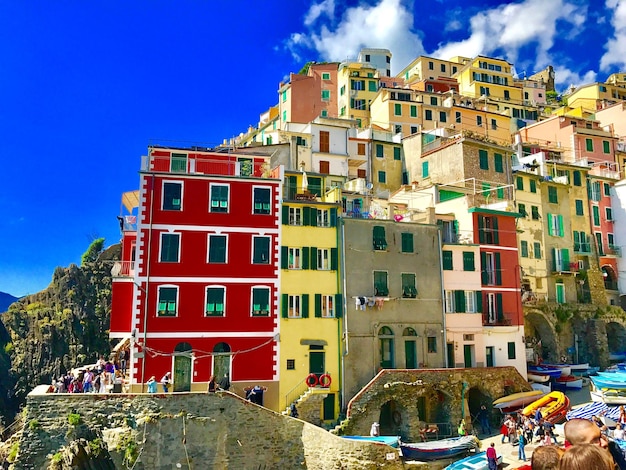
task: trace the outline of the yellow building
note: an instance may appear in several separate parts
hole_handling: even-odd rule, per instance
[[[337,80],[338,92],[339,96],[338,100],[339,118],[345,118],[354,119],[358,122],[358,127],[366,127],[370,125],[370,104],[378,92],[379,73],[374,66],[366,63],[352,62],[345,62],[339,65]]]
[[[621,100],[626,100],[626,85],[617,81],[614,74],[609,79],[613,77],[612,81],[617,84],[605,83],[595,83],[584,85],[579,87],[567,97],[567,103],[570,108],[574,108],[581,107],[592,112],[603,107],[614,104]]]
[[[420,56],[413,60],[410,64],[397,74],[397,77],[401,78],[408,82],[420,81],[427,79],[434,79],[442,77],[451,77],[457,73],[462,67],[461,63],[424,56]]]
[[[324,188],[323,177],[306,175],[302,172],[286,172],[284,198],[282,210],[281,250],[281,274],[280,375],[279,408],[284,409],[295,403],[302,418],[319,425],[336,419],[340,409],[339,392],[341,388],[341,356],[339,347],[341,340],[341,321],[344,305],[339,278],[339,260],[337,226],[337,212],[340,207],[337,203],[325,202],[324,195],[314,188]]]

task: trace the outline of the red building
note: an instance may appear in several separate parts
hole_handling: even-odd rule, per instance
[[[274,390],[278,373],[278,322],[279,239],[281,180],[268,177],[266,158],[186,149],[150,147],[148,156],[143,158],[139,191],[125,194],[123,202],[128,210],[137,209],[121,220],[123,228],[122,261],[114,269],[110,338],[128,339],[130,343],[129,377],[132,391],[144,391],[145,382],[153,375],[158,380],[168,371],[172,372],[175,391],[204,390],[212,373],[219,379],[228,372],[231,382],[240,390],[257,384]]]

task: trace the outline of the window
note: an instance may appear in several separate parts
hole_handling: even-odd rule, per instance
[[[179,154],[173,153],[171,157],[170,164],[170,171],[178,173],[185,173],[187,169],[187,154]]]
[[[431,61],[429,61],[428,64],[428,69],[430,70],[434,70],[434,63]]]
[[[373,249],[378,251],[382,251],[387,249],[387,244],[385,236],[385,226],[373,226]]]
[[[177,316],[177,303],[178,287],[163,287],[158,287],[158,309],[157,316]]]
[[[253,214],[270,214],[271,210],[270,211],[271,188],[253,188]]]
[[[329,132],[327,131],[320,131],[319,135],[320,143],[319,142],[320,152],[330,153],[329,152]]]
[[[433,336],[429,336],[428,338],[427,336],[427,344],[428,352],[429,354],[433,354],[437,353],[437,338]]]
[[[288,269],[302,269],[301,256],[301,248],[295,248],[290,247],[288,250]]]
[[[283,122],[287,122],[287,112],[285,109],[282,114],[282,118]]]
[[[590,190],[590,194],[589,196],[591,200],[597,202],[601,200],[600,187],[600,183],[596,181],[597,182],[593,182],[589,188]]]
[[[438,101],[437,97],[430,97],[430,103],[431,105],[436,106],[438,105]]]
[[[384,156],[383,145],[381,144],[376,144],[376,157],[381,158]]]
[[[330,80],[331,76],[330,78],[330,73],[322,73],[322,80]]]
[[[286,102],[287,98],[287,92],[286,90],[282,92],[282,102]]]
[[[221,286],[212,286],[206,288],[206,303],[205,316],[224,316],[225,308],[225,288]]]
[[[402,289],[402,298],[416,298],[417,294],[416,283],[416,275],[413,273],[401,273]]]
[[[610,152],[610,142],[605,140],[603,142],[603,151],[605,154],[609,154]]]
[[[523,240],[521,242],[520,240],[520,245],[521,257],[528,258],[528,242]]]
[[[321,117],[328,117],[328,111],[326,110],[322,110],[321,113]],[[268,144],[272,144],[271,143],[271,137],[268,137],[268,140],[270,140],[268,143]]]
[[[270,264],[270,243],[271,237],[265,236],[253,236],[253,257],[252,264]]]
[[[603,186],[604,192],[604,196],[610,197],[610,185],[608,183],[604,183]]]
[[[163,187],[163,197],[162,206],[163,210],[178,211],[182,210],[181,202],[182,190],[182,183],[164,182]]]
[[[560,304],[564,304],[565,302],[565,291],[564,284],[562,283],[556,283],[555,288],[556,286],[556,302]]]
[[[605,208],[605,212],[606,218],[607,221],[611,221],[613,220],[612,213],[612,208],[607,208],[609,207]]]
[[[497,217],[492,216],[488,216],[478,215],[479,241],[480,243],[493,244],[499,244],[498,221]]]
[[[302,296],[298,295],[288,295],[288,318],[302,318],[302,308],[301,310],[302,302]]]
[[[331,270],[330,262],[329,253],[330,250],[326,248],[318,248],[316,251],[316,258],[317,256],[316,264],[318,270]]]
[[[388,278],[388,273],[385,271],[374,271],[373,275],[374,279],[374,291],[376,296],[386,296],[389,294],[387,278]]]
[[[592,206],[593,220],[593,225],[596,226],[600,226],[600,218],[599,207],[597,206]]]
[[[432,121],[432,110],[425,110],[425,120],[430,121]]]
[[[500,253],[486,252],[481,253],[482,271],[482,283],[486,285],[501,285]]]
[[[403,232],[401,235],[401,251],[404,253],[413,253],[414,249],[414,243],[413,245],[414,238],[412,233]]]
[[[286,364],[286,369],[289,370],[295,370],[295,359],[287,359]]]
[[[400,147],[395,147],[393,148],[394,154],[394,160],[401,160],[401,151]]]
[[[394,103],[394,115],[399,116],[403,115],[402,114],[402,107],[400,103],[396,103],[395,105]]]
[[[558,214],[548,214],[547,220],[548,222],[548,231],[550,236],[564,237],[564,233],[563,216]]]
[[[224,213],[228,212],[228,208],[229,186],[223,185],[211,184],[210,189],[210,212]]]
[[[578,170],[574,170],[573,173],[573,184],[576,186],[581,186],[582,183],[581,178],[581,172]]]
[[[352,79],[351,82],[351,89],[354,90],[365,90],[365,80],[356,80]]]
[[[488,158],[488,153],[486,150],[480,149],[479,152],[479,165],[480,169],[487,170],[489,169]]]
[[[518,206],[518,211],[522,217],[526,217],[527,215],[525,204],[519,203]]]
[[[331,226],[330,219],[330,210],[328,209],[318,209],[317,212],[317,226],[320,227],[327,227]]]
[[[511,360],[516,359],[516,353],[515,342],[508,342],[508,360],[509,358]]]
[[[494,163],[495,171],[500,173],[504,173],[503,166],[503,157],[501,154],[495,153],[494,156]]]
[[[530,192],[532,193],[536,193],[536,181],[532,179],[530,181]]]
[[[603,256],[604,254],[602,237],[602,233],[600,232],[596,232],[595,235],[596,239],[597,249],[598,255]]]
[[[483,126],[482,125],[482,116],[477,116],[476,119],[476,125],[479,127]]]
[[[453,270],[453,252],[448,250],[444,250],[443,252],[442,250],[442,256],[443,270]]]
[[[519,176],[517,176],[516,179],[516,186],[517,190],[523,191],[524,189],[524,181],[523,177]]]
[[[468,313],[475,313],[476,311],[476,294],[478,294],[474,291],[465,291],[465,312]]]
[[[497,120],[495,119],[491,119],[491,129],[493,130],[497,130]]]
[[[429,175],[429,163],[428,161],[424,161],[423,163],[422,161],[422,176],[423,178],[427,178]]]
[[[386,183],[386,172],[384,171],[378,171],[378,182],[383,184]]]
[[[358,143],[357,146],[357,154],[360,155],[364,155],[366,154],[366,150],[365,145],[364,143]]]
[[[208,254],[208,263],[226,263],[227,255],[227,235],[209,235],[208,240],[209,245]]]
[[[589,138],[587,138],[586,141],[586,150],[590,152],[593,152],[593,140]]]
[[[395,364],[394,337],[393,331],[387,326],[383,326],[378,330],[379,342],[380,366],[382,368],[394,368]]]
[[[550,203],[558,204],[558,199],[557,188],[553,186],[549,186],[548,189],[548,199]]]
[[[454,313],[455,311],[454,298],[454,291],[446,290],[444,293],[445,309],[445,313]]]
[[[531,218],[534,220],[539,220],[540,218],[540,216],[538,206],[531,206]]]
[[[570,271],[569,253],[569,249],[564,249],[552,248],[552,271]]]
[[[180,240],[180,234],[162,233],[161,236],[161,245],[160,262],[179,262]]]
[[[510,94],[509,90],[504,90],[504,99],[506,100],[510,100]]]
[[[410,108],[410,116],[413,117],[417,117],[417,106],[415,105],[411,105]]]
[[[444,123],[447,122],[447,113],[443,111],[440,111],[439,116],[440,122]]]
[[[466,271],[475,271],[475,259],[474,252],[463,252],[463,270]]]
[[[615,250],[616,246],[615,248],[614,234],[610,233],[608,233],[607,236],[607,240],[608,248],[611,250]]]
[[[378,88],[377,89],[377,85],[376,81],[368,81],[368,91],[372,92],[376,92]]]
[[[322,318],[331,318],[335,317],[335,312],[334,308],[335,300],[335,296],[329,295],[315,294],[315,317]]]
[[[252,316],[269,316],[269,307],[270,289],[267,287],[252,287]]]
[[[289,225],[299,226],[302,225],[302,208],[300,207],[289,207]]]
[[[534,242],[533,245],[533,257],[536,259],[541,259],[541,244],[538,242]]]
[[[330,162],[328,161],[319,160],[319,172],[322,174],[330,174]]]

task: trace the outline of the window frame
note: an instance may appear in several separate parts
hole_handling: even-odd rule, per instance
[[[251,260],[251,264],[258,265],[267,265],[271,264],[272,250],[272,237],[267,235],[253,235],[252,237]],[[267,240],[267,261],[263,262],[259,262],[255,261],[255,257],[257,249],[256,244],[257,240]]]
[[[209,213],[228,213],[230,206],[230,185],[222,183],[210,183],[209,188]],[[226,196],[225,205],[223,205],[223,198],[216,198],[214,194],[214,189],[218,188],[226,188]]]
[[[228,234],[214,233],[210,233],[207,237],[207,255],[206,262],[213,264],[228,264]],[[224,249],[224,261],[211,261],[211,245],[212,247],[211,238],[217,238],[225,238]]]
[[[161,232],[160,236],[159,257],[159,262],[164,263],[180,263],[181,253],[181,233],[175,232]],[[164,259],[164,237],[177,237],[176,260]]]
[[[158,317],[178,317],[179,295],[179,286],[167,284],[157,286],[157,292],[156,315]],[[170,289],[175,291],[174,310],[174,314],[159,313],[161,312],[160,307],[162,303],[161,290],[163,289]],[[165,310],[162,312],[167,312],[171,311],[169,307],[169,301],[168,299]]]
[[[205,299],[204,317],[225,317],[226,309],[226,286],[214,284],[205,286]],[[214,311],[219,313],[209,313],[209,290],[215,290],[213,291],[221,290],[222,294],[222,303],[220,304],[216,302]],[[221,304],[221,311],[216,307]]]
[[[302,206],[288,206],[288,214],[289,216],[288,221],[288,225],[293,226],[303,226],[302,211]],[[300,223],[295,223],[298,222]]]
[[[162,183],[161,209],[161,210],[165,211],[180,212],[183,210],[182,202],[183,204],[183,194],[184,182],[180,181],[164,180]],[[166,186],[178,186],[179,190],[178,208],[177,209],[173,203],[176,199],[172,199],[172,207],[166,207]]]
[[[272,215],[272,188],[267,186],[253,186],[252,191],[252,213],[255,215]],[[261,208],[257,211],[257,191],[268,192],[269,196],[267,200],[267,208],[262,207],[264,204],[263,199],[258,203],[261,204]]]
[[[303,270],[302,263],[303,250],[302,247],[288,247],[288,256],[287,269],[292,270]]]
[[[401,278],[402,298],[417,298],[416,278],[416,274],[412,273],[402,272],[401,274]]]
[[[303,296],[300,294],[288,294],[288,303],[287,312],[288,310],[287,318],[296,319],[303,318],[302,314],[303,312]]]
[[[251,313],[251,317],[269,317],[271,313],[271,289],[269,286],[259,285],[255,285],[251,287],[250,299]],[[255,302],[254,304],[255,296],[255,291],[267,291],[267,310],[261,309],[255,310]],[[260,303],[259,305],[261,308],[262,306]],[[258,311],[260,313],[254,313]]]

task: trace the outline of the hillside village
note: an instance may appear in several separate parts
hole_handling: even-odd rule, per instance
[[[602,366],[626,350],[626,314],[621,306],[624,289],[618,275],[623,269],[620,234],[626,233],[625,188],[621,178],[626,160],[626,74],[613,74],[603,83],[592,83],[557,94],[553,68],[523,79],[513,75],[513,64],[495,57],[417,58],[395,76],[391,76],[392,53],[385,49],[363,49],[356,60],[339,63],[310,63],[277,87],[277,104],[261,112],[259,123],[217,148],[152,146],[141,160],[139,190],[122,194],[122,256],[113,269],[110,338],[118,342],[114,352],[129,350],[129,391],[145,392],[148,379],[173,371],[173,391],[206,391],[210,378],[228,376],[232,391],[244,397],[256,392],[262,405],[280,412],[297,403],[313,424],[332,426],[345,416],[352,399],[362,399],[378,373],[391,369],[424,369],[513,367],[525,378],[527,362],[588,362]],[[450,420],[442,387],[418,397],[415,409],[423,421]],[[392,395],[379,404],[381,428],[399,426],[405,412]],[[459,381],[459,395],[471,412],[493,396],[486,384],[466,393]],[[514,380],[503,380],[499,391],[520,391]]]

